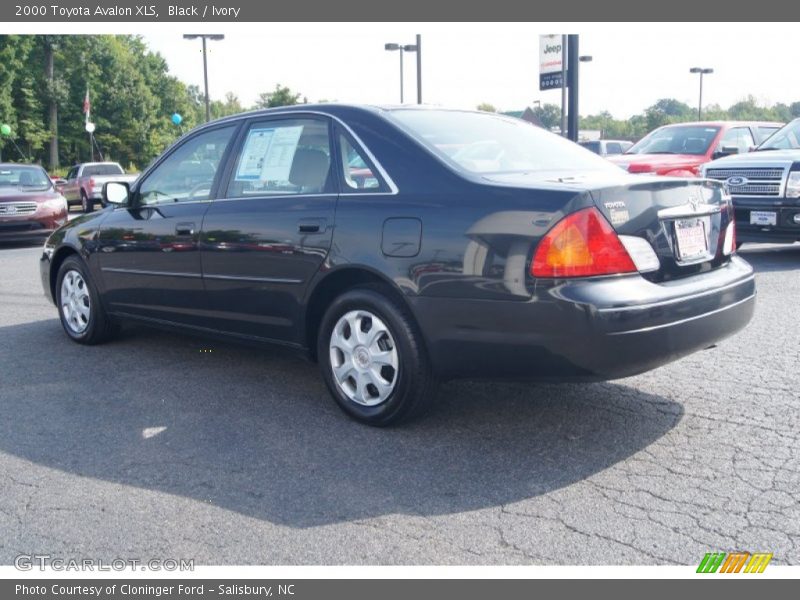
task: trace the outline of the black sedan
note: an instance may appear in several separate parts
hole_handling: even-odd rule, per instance
[[[432,404],[438,382],[459,376],[592,381],[632,376],[709,346],[744,327],[753,315],[755,290],[752,268],[736,255],[732,205],[721,184],[706,180],[633,176],[579,146],[522,121],[485,113],[425,108],[305,105],[245,114],[208,123],[184,136],[132,184],[107,183],[104,210],[77,218],[51,235],[40,263],[44,291],[57,305],[65,333],[78,343],[95,344],[111,338],[123,319],[257,342],[278,343],[316,359],[333,397],[350,416],[368,424],[385,425],[420,414]]]

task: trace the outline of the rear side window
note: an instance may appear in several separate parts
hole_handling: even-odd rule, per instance
[[[623,151],[620,143],[614,142],[608,142],[606,148],[608,155],[615,155],[622,154]]]
[[[585,142],[581,142],[580,145],[596,154],[602,154],[601,144],[597,141],[587,141]]]
[[[345,135],[339,134],[338,138],[342,163],[342,173],[345,191],[371,190],[375,190],[381,187],[380,181],[362,154],[350,141]]]
[[[297,194],[316,194],[331,191],[331,154],[328,122],[316,119],[288,119],[256,122],[247,129],[227,190],[227,197],[232,198],[240,197]]]

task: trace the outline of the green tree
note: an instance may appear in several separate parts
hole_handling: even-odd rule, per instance
[[[274,91],[270,92],[261,93],[256,103],[256,108],[269,108],[292,105],[297,105],[302,94],[292,92],[290,88],[276,84]]]
[[[476,107],[478,111],[490,112],[493,113],[497,112],[495,106],[489,103],[481,103]]]

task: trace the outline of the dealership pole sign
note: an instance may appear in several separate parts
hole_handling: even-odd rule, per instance
[[[541,91],[560,88],[562,87],[562,63],[564,56],[564,51],[561,35],[550,34],[548,35],[540,35],[539,40],[539,55],[540,71],[539,82]]]

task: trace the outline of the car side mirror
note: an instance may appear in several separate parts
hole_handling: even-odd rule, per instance
[[[58,178],[53,181],[54,185],[58,186],[62,186],[66,184],[67,182],[67,180],[63,178]]]
[[[130,196],[130,190],[128,182],[107,182],[103,185],[102,194],[102,198],[104,205],[112,204],[113,205],[124,205],[128,203]]]
[[[721,146],[714,152],[713,157],[715,159],[720,158],[726,156],[737,154],[739,153],[739,148],[734,146]]]

